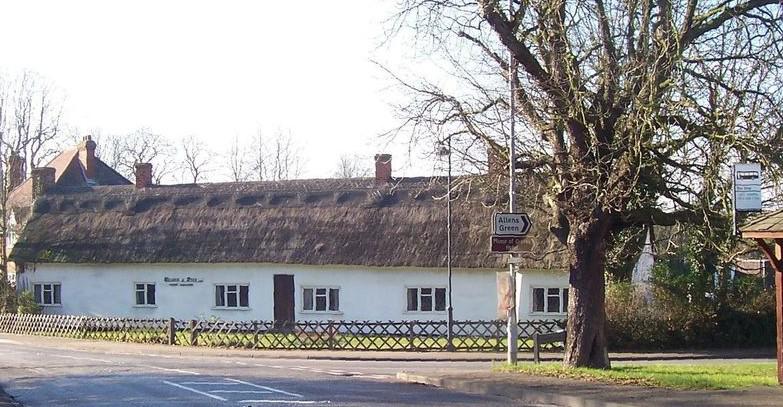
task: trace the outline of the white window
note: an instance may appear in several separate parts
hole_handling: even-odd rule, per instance
[[[416,311],[421,312],[446,311],[446,288],[442,287],[414,287],[412,288],[407,288],[407,311],[414,312]]]
[[[220,308],[249,308],[249,284],[217,284],[215,287],[215,307]]]
[[[138,306],[152,306],[156,305],[156,288],[154,283],[135,283],[135,304]]]
[[[302,297],[303,311],[324,312],[336,312],[340,310],[339,305],[339,295],[340,289],[337,287],[302,287]]]
[[[568,288],[548,288],[536,287],[532,289],[532,313],[555,313],[562,314],[567,313],[568,307]]]
[[[34,295],[36,303],[44,306],[61,305],[61,283],[34,283]]]

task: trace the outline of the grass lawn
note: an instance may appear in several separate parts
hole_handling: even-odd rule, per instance
[[[685,364],[627,365],[616,366],[609,370],[582,368],[573,369],[564,367],[558,362],[537,364],[521,363],[515,366],[507,365],[496,366],[495,371],[512,372],[542,376],[569,378],[617,384],[651,386],[682,389],[733,389],[752,386],[777,386],[777,380],[775,363],[728,364],[724,363]]]

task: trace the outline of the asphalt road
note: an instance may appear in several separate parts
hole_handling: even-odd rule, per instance
[[[117,343],[116,352],[76,350],[26,344],[14,339],[0,339],[0,382],[6,391],[27,407],[43,406],[209,406],[324,405],[347,406],[455,406],[466,405],[499,406],[519,405],[508,399],[462,394],[434,388],[397,382],[394,375],[399,371],[461,371],[489,367],[486,362],[405,362],[335,361],[288,359],[261,359],[236,357],[197,356],[162,354],[142,355],[122,352],[122,344]]]

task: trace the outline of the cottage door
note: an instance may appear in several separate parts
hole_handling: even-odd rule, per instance
[[[274,275],[274,319],[277,324],[284,324],[287,322],[293,322],[295,318],[294,303],[294,275]]]

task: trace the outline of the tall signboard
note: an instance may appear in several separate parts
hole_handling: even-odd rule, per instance
[[[529,216],[525,213],[496,213],[493,218],[493,224],[490,246],[491,253],[499,254],[506,253],[517,253],[529,250],[525,243],[529,243],[526,238],[531,228],[532,224]]]
[[[752,212],[761,211],[762,205],[761,187],[762,187],[761,167],[759,163],[738,163],[734,165],[733,174],[733,182],[734,188],[733,192],[734,198],[734,209],[738,212]]]

